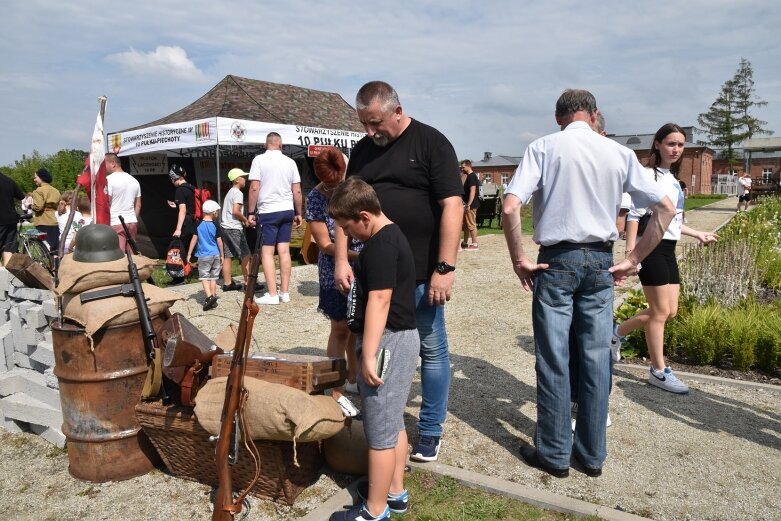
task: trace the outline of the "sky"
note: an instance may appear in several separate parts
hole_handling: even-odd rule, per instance
[[[170,0],[123,2],[29,0],[5,2],[0,26],[0,165],[9,165],[36,150],[45,155],[69,148],[88,149],[101,94],[108,97],[104,128],[110,133],[146,123],[188,106],[228,74],[338,93],[352,106],[359,86],[378,78],[395,86],[405,113],[440,130],[452,141],[459,159],[480,160],[484,154],[520,156],[530,141],[557,130],[553,114],[556,99],[565,88],[585,88],[594,93],[610,134],[652,133],[667,121],[696,126],[697,115],[710,107],[725,81],[733,76],[742,57],[752,62],[757,97],[769,103],[754,113],[781,136],[781,4],[764,0],[704,0],[672,1],[620,0],[476,1],[464,0],[369,2],[327,0],[249,1]]]

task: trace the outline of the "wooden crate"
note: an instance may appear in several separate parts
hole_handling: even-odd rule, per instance
[[[337,358],[269,352],[270,353],[253,353],[247,360],[246,375],[255,378],[274,383],[278,383],[302,390],[310,394],[321,392],[325,389],[342,386],[347,376],[346,360],[342,358]],[[226,353],[215,357],[212,364],[211,377],[227,376],[230,371],[232,353]]]

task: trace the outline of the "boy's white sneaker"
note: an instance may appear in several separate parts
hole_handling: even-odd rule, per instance
[[[291,299],[290,300],[290,296],[289,292],[280,292],[279,294],[279,298],[280,302],[285,303],[289,303]]]

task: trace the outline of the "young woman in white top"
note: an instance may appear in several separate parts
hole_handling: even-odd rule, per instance
[[[655,134],[648,163],[648,175],[653,175],[656,181],[663,184],[671,200],[676,202],[677,212],[659,244],[642,262],[638,273],[649,308],[639,313],[615,327],[612,347],[615,353],[626,335],[638,328],[643,327],[651,361],[649,383],[667,391],[680,394],[688,394],[688,387],[675,376],[665,361],[663,350],[665,323],[677,314],[680,289],[680,280],[675,251],[676,245],[682,234],[697,238],[703,244],[708,244],[716,241],[718,237],[714,234],[695,230],[683,224],[684,195],[678,180],[685,142],[685,133],[681,127],[672,123],[666,123]],[[642,232],[639,228],[642,216],[646,213],[645,209],[632,206],[627,217],[626,234],[626,253],[631,251]]]

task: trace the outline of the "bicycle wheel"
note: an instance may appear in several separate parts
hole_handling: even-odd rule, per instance
[[[51,272],[53,269],[52,259],[48,249],[43,242],[37,239],[30,238],[27,242],[27,253],[32,259],[42,265],[46,269]]]

